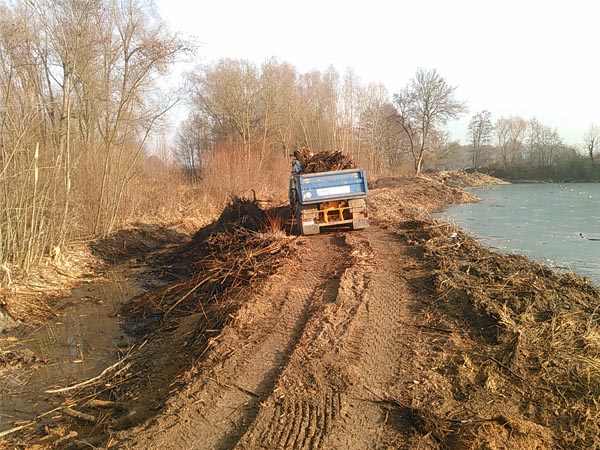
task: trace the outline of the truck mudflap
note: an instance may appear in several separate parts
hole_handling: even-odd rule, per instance
[[[320,230],[319,224],[318,222],[319,212],[315,205],[305,206],[298,205],[296,212],[296,219],[298,224],[299,232],[303,235],[310,235],[319,234]]]
[[[348,201],[348,202],[352,218],[351,226],[352,230],[357,230],[367,228],[369,224],[366,203],[364,199],[352,199]]]

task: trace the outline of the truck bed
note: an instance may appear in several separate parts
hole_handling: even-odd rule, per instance
[[[297,179],[298,195],[300,204],[305,205],[340,199],[347,199],[362,198],[367,196],[368,190],[365,173],[363,169],[349,169],[337,171],[298,175]]]

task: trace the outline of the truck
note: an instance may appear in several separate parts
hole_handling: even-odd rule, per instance
[[[289,192],[290,204],[298,226],[299,232],[304,235],[312,235],[320,233],[321,228],[342,225],[349,225],[351,229],[356,230],[368,227],[368,215],[365,199],[368,195],[368,191],[366,175],[363,169],[358,168],[314,173],[292,173],[289,182]]]

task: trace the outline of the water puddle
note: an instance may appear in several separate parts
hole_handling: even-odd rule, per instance
[[[139,294],[144,291],[135,280],[126,278],[115,269],[108,274],[106,281],[92,283],[74,290],[71,296],[60,301],[57,309],[61,310],[56,317],[37,330],[11,350],[36,356],[36,361],[32,366],[11,370],[0,377],[0,389],[2,393],[0,400],[0,431],[11,428],[16,421],[32,419],[56,406],[52,394],[43,393],[48,389],[66,386],[89,379],[100,374],[105,369],[117,361],[119,348],[126,348],[131,342],[120,327],[118,313],[121,303]]]

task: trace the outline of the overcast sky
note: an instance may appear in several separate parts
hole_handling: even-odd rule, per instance
[[[592,122],[600,124],[600,4],[593,0],[548,1],[526,0],[496,0],[492,1],[442,0],[385,1],[381,0],[305,0],[292,2],[284,0],[216,0],[191,2],[187,0],[158,0],[159,11],[174,30],[199,39],[198,62],[208,63],[223,57],[248,59],[259,64],[272,56],[291,63],[301,72],[317,69],[323,71],[332,63],[342,75],[349,67],[364,82],[383,82],[391,94],[400,90],[420,67],[428,69],[435,68],[456,90],[457,98],[466,102],[470,113],[449,128],[454,138],[464,140],[469,117],[484,109],[491,111],[494,120],[501,116],[516,115],[529,119],[535,116],[543,123],[556,128],[568,144],[579,144],[582,135]]]

